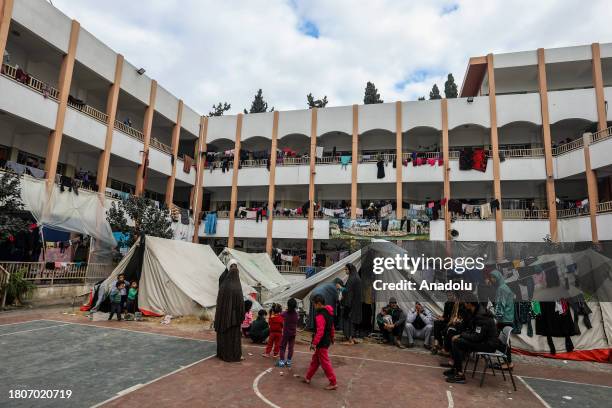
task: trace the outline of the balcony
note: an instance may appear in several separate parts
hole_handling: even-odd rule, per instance
[[[7,64],[2,64],[1,74],[13,80],[24,85],[46,97],[48,97],[57,101],[59,98],[59,91],[46,83],[41,81],[21,70]]]
[[[144,142],[144,134],[140,131],[133,128],[115,119],[115,123],[114,128],[129,136],[142,142]]]

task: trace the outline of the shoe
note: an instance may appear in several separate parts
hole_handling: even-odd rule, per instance
[[[424,347],[425,349],[430,350],[432,349],[432,346],[428,344],[425,344]]]
[[[280,368],[284,368],[285,366],[286,365],[284,360],[279,360],[276,365]]]
[[[453,368],[446,370],[443,373],[444,376],[449,377],[454,376],[455,374],[455,369]]]
[[[301,381],[307,384],[310,384],[311,381],[309,379],[305,378]]]
[[[445,368],[453,368],[453,365],[449,364],[451,363],[446,362],[442,362],[438,364],[440,365],[438,366]]]
[[[271,356],[271,355],[264,352],[263,354],[262,352],[262,356],[266,358],[270,358]]]
[[[465,375],[460,375],[456,374],[452,376],[446,378],[446,382],[450,383],[461,384],[465,384],[466,380]]]
[[[331,385],[333,384],[330,384],[323,389],[328,390],[336,390],[338,388],[337,384]]]
[[[292,363],[291,360],[286,360],[285,365],[287,368],[291,368]]]
[[[275,354],[274,353],[273,358],[278,358],[279,356],[279,354]]]
[[[413,348],[414,347],[414,343],[410,343],[405,347],[409,348]]]

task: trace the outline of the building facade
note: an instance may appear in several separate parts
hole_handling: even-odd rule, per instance
[[[396,219],[405,217],[411,205],[458,200],[471,206],[496,201],[500,208],[489,217],[449,214],[449,205],[442,205],[439,217],[429,222],[429,240],[447,240],[454,229],[457,241],[540,242],[544,239],[563,242],[612,240],[612,137],[608,101],[612,100],[612,43],[487,55],[469,59],[459,98],[347,106],[214,117],[203,117],[108,47],[45,1],[0,0],[0,47],[4,54],[0,84],[0,148],[6,161],[45,169],[45,177],[52,183],[58,173],[69,178],[86,171],[95,177],[102,200],[124,194],[145,195],[178,208],[191,209],[196,220],[201,219],[201,211],[217,210],[218,218],[215,234],[206,234],[204,223],[198,223],[193,241],[268,252],[274,247],[302,253],[306,265],[312,262],[312,254],[342,249],[330,240],[330,219],[322,209],[347,208],[347,218],[359,218],[370,202],[392,202]],[[484,171],[463,169],[460,158],[474,148],[483,149],[489,157]],[[274,202],[278,211],[269,211],[262,221],[240,216],[243,208],[266,208]],[[283,152],[278,160],[270,160],[269,152]],[[232,160],[232,152],[242,160]]]

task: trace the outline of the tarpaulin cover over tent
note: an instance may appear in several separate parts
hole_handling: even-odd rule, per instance
[[[204,308],[215,307],[218,288],[218,278],[226,268],[210,247],[211,246],[148,236],[144,239],[136,243],[102,285],[107,290],[117,278],[119,274],[124,273],[128,281],[139,280],[138,305],[143,314],[156,315],[187,315],[196,314]],[[245,296],[254,291],[243,282],[243,292]]]
[[[225,248],[219,256],[224,265],[231,259],[235,259],[238,263],[241,282],[251,286],[255,286],[260,284],[267,289],[270,290],[279,286],[284,286],[290,283],[278,270],[271,260],[267,253],[248,253],[229,248]]]

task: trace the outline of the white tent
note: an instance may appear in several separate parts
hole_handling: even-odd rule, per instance
[[[219,256],[224,265],[231,259],[235,259],[238,263],[241,281],[251,286],[261,285],[266,289],[270,290],[279,286],[287,286],[289,282],[278,270],[271,260],[267,253],[248,253],[229,248],[225,248]]]
[[[204,308],[215,307],[218,288],[218,280],[225,267],[210,247],[211,246],[147,236],[143,245],[140,241],[134,245],[107,279],[101,285],[108,290],[119,274],[124,273],[128,281],[139,280],[138,306],[143,313],[153,315],[187,315],[196,314]],[[243,292],[245,296],[255,291],[243,282]]]

